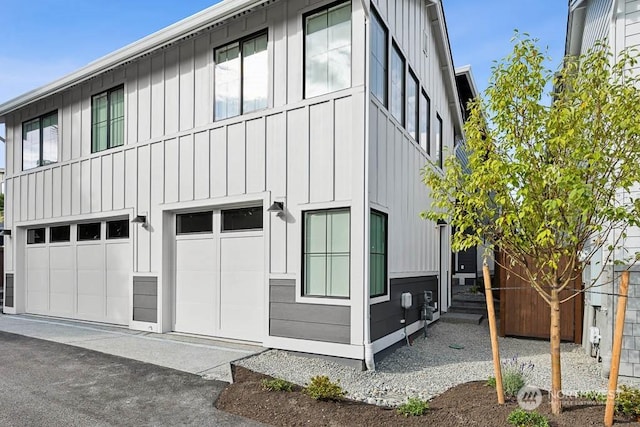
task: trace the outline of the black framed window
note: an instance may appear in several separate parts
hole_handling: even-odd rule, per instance
[[[304,16],[304,48],[305,96],[307,98],[316,96],[347,88],[351,85],[351,1],[323,8]]]
[[[92,153],[98,152],[124,144],[124,86],[120,86],[92,96]]]
[[[431,113],[430,108],[430,100],[426,93],[422,90],[420,100],[419,116],[420,118],[419,123],[420,145],[425,152],[430,155],[431,151],[430,142],[431,144],[430,131],[430,125],[431,127],[430,116]]]
[[[370,82],[372,94],[385,106],[387,105],[388,66],[388,33],[386,28],[383,24],[378,14],[372,8],[371,21],[371,35]]]
[[[124,239],[129,237],[129,219],[121,220],[107,221],[106,226],[107,239]]]
[[[231,43],[216,49],[214,53],[215,63],[215,121],[262,109],[267,107],[269,75],[267,44],[267,32]]]
[[[82,241],[101,240],[101,223],[85,223],[77,225],[77,241]]]
[[[410,71],[407,86],[407,125],[406,129],[413,139],[417,141],[418,139],[419,103],[418,97],[420,92],[419,82],[413,72]]]
[[[262,206],[224,210],[221,212],[222,218],[222,231],[260,230],[263,228],[263,209]]]
[[[61,226],[54,226],[50,227],[49,232],[49,239],[50,243],[63,242],[70,242],[70,225],[63,225]]]
[[[37,228],[33,229],[28,229],[27,232],[27,244],[42,244],[46,242],[46,239],[45,228]]]
[[[405,76],[405,61],[397,46],[394,43],[391,53],[391,86],[390,109],[392,115],[399,121],[401,125],[405,125]]]
[[[441,117],[437,114],[436,140],[436,152],[435,154],[436,158],[436,162],[440,168],[443,168],[443,122]]]
[[[332,209],[334,210],[312,211],[304,212],[303,229],[303,284],[302,291],[304,296],[349,298],[350,288],[350,211],[346,209]]]
[[[207,212],[188,213],[176,215],[176,233],[180,235],[181,234],[210,233],[213,231],[213,211],[205,211]]]
[[[57,162],[58,158],[58,142],[59,136],[58,115],[56,111],[22,123],[22,169],[26,170],[45,165]]]
[[[372,210],[370,216],[370,296],[374,297],[386,295],[387,291],[387,215],[378,211]]]

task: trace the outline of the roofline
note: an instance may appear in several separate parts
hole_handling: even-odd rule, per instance
[[[189,35],[197,33],[211,26],[257,6],[274,1],[272,0],[226,0],[188,17],[96,60],[81,68],[50,83],[19,96],[0,105],[0,123],[4,123],[4,116],[29,103],[40,100],[55,93],[62,91],[87,80],[99,73],[105,72],[173,43]]]
[[[585,23],[586,11],[588,0],[569,0],[568,5],[568,13],[564,56],[576,56],[580,54]]]
[[[471,65],[467,64],[467,65],[462,66],[455,69],[455,74],[456,76],[460,75],[464,75],[468,82],[472,92],[473,98],[478,97],[479,93],[472,73],[472,69]]]

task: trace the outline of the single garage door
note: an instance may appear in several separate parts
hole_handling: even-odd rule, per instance
[[[124,325],[129,325],[129,282],[132,255],[129,234],[129,219],[119,219],[110,221],[31,228],[27,230],[26,263],[27,302],[26,312],[36,314]]]
[[[265,286],[263,220],[264,212],[261,206],[180,214],[176,214],[176,270],[174,327],[175,331],[259,342],[263,340]]]

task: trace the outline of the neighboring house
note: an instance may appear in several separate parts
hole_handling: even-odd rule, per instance
[[[419,169],[431,158],[442,168],[442,156],[462,134],[462,118],[441,1],[414,0],[393,1],[227,0],[98,60],[69,75],[0,106],[0,122],[7,126],[6,229],[6,313],[28,313],[116,324],[143,331],[188,333],[259,343],[266,347],[321,354],[363,361],[372,369],[374,354],[419,330],[423,291],[432,291],[436,317],[450,305],[450,228],[419,219],[419,212],[430,207],[429,190],[421,183]],[[403,291],[413,294],[413,305],[405,314],[399,299]]]
[[[606,40],[614,55],[626,48],[640,48],[640,0],[574,0],[569,3],[569,13],[565,51],[567,55],[578,55],[586,52],[599,40]],[[616,268],[614,273],[613,261],[625,258],[622,251],[616,251],[608,264],[604,265],[604,274],[599,278],[594,292],[588,292],[585,301],[583,345],[594,356],[598,350],[604,360],[602,369],[607,373],[609,368],[615,312],[618,300],[607,294],[618,289],[620,267]],[[640,377],[640,269],[633,266],[631,276],[630,296],[627,306],[620,370],[620,375]],[[590,283],[596,279],[607,257],[601,251],[584,273],[584,283]],[[640,250],[640,230],[634,228],[627,231],[627,235],[622,241],[625,250],[630,254]],[[615,287],[610,284],[614,275],[616,283]]]

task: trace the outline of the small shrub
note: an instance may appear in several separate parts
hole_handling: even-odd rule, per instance
[[[327,376],[316,376],[311,378],[310,382],[305,389],[305,393],[314,399],[319,400],[341,400],[346,394],[339,384],[339,381],[335,383],[330,380]]]
[[[293,389],[293,384],[283,379],[277,378],[272,379],[262,379],[262,385],[263,389],[270,391],[280,391],[291,392]]]
[[[425,414],[429,409],[429,403],[420,399],[416,398],[409,398],[407,402],[401,405],[397,408],[397,412],[401,415],[404,415],[405,417],[414,416],[420,416]]]
[[[493,376],[489,376],[486,383],[487,386],[495,388],[496,386],[496,378]]]
[[[618,413],[636,418],[640,417],[640,389],[633,387],[622,385],[616,396],[615,406]]]
[[[587,392],[578,392],[578,397],[584,399],[592,401],[598,403],[606,403],[607,397],[607,395],[603,393],[595,391],[589,391]]]
[[[503,360],[501,363],[502,378],[504,394],[508,398],[515,398],[520,389],[525,386],[530,374],[534,368],[534,364],[531,362],[519,362],[517,356],[510,359]],[[485,385],[496,388],[496,378],[490,375]]]
[[[509,415],[507,421],[512,425],[518,427],[549,427],[549,422],[546,417],[534,411],[528,412],[520,408],[519,408],[512,411]]]

